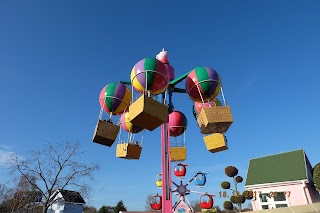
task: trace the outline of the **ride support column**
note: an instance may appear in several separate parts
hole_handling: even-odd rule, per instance
[[[171,168],[170,147],[170,133],[168,127],[168,123],[164,123],[161,127],[161,143],[162,149],[161,147],[162,165],[162,213],[172,213],[172,202],[171,189],[172,185],[171,174]]]

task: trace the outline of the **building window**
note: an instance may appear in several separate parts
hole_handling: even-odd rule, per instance
[[[273,199],[274,197],[274,201],[286,201],[286,196],[283,192],[279,192],[276,194],[274,194],[278,196],[274,196]]]
[[[270,209],[288,207],[289,205],[289,204],[284,192],[265,193],[262,192],[260,195],[260,200],[261,209]]]
[[[289,206],[286,204],[276,204],[276,208],[280,208],[287,207]]]

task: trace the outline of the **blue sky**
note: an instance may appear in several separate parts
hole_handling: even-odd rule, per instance
[[[236,166],[245,179],[249,159],[303,148],[314,166],[319,160],[319,114],[320,26],[320,1],[201,1],[163,1],[159,2],[141,1],[74,1],[0,1],[0,95],[1,99],[0,122],[0,182],[5,183],[8,179],[3,164],[8,153],[14,152],[22,156],[29,150],[37,148],[47,141],[68,140],[78,140],[87,152],[86,161],[101,164],[101,170],[96,175],[90,204],[99,208],[103,205],[115,205],[121,198],[129,210],[144,210],[145,201],[148,194],[160,193],[154,182],[155,176],[160,170],[160,130],[146,132],[140,161],[130,161],[115,158],[115,146],[108,148],[92,143],[91,139],[100,109],[98,101],[99,92],[107,83],[129,79],[131,70],[135,63],[144,57],[154,57],[164,46],[170,54],[170,61],[178,76],[198,66],[208,66],[214,68],[221,76],[226,98],[233,112],[234,122],[228,132],[229,150],[214,154],[207,151],[191,111],[192,102],[187,95],[174,94],[174,106],[188,117],[189,123],[186,135],[188,155],[188,177],[198,170],[209,171],[207,187],[201,190],[218,194],[214,202],[220,206],[224,199],[219,197],[220,182],[226,180],[223,169],[230,164]],[[199,196],[194,194],[189,200],[196,200]]]

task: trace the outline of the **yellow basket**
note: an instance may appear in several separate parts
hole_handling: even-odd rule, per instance
[[[111,147],[116,139],[119,131],[121,127],[110,122],[103,120],[98,120],[98,122],[95,129],[92,141],[96,143]]]
[[[155,129],[167,121],[168,115],[168,107],[165,105],[151,98],[144,95],[143,95],[135,101],[131,106],[130,104],[129,110],[130,122],[142,128],[147,129],[151,131]]]
[[[170,154],[171,160],[172,162],[181,161],[185,161],[187,156],[186,155],[186,147],[171,147],[170,150]]]
[[[213,153],[221,151],[229,149],[228,148],[228,144],[226,138],[223,134],[217,133],[218,134],[214,134],[203,137],[207,150]]]
[[[197,119],[198,125],[199,126],[202,133],[203,134],[221,133],[225,133],[229,128],[233,122],[233,119],[230,107],[228,106],[215,106],[211,107],[203,107]]]
[[[116,157],[121,158],[130,159],[139,159],[141,154],[142,148],[142,147],[137,144],[128,143],[124,143],[122,144],[118,144],[116,150]]]

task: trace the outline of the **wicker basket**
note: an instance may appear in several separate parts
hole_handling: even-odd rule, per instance
[[[218,134],[214,134],[203,137],[207,150],[213,153],[221,151],[229,149],[228,148],[228,146],[226,138],[223,134],[217,133]]]
[[[200,128],[202,134],[223,133],[225,133],[229,128],[233,122],[233,120],[230,107],[228,106],[215,106],[213,107],[203,107],[197,119],[198,125]]]
[[[138,159],[140,158],[141,150],[142,152],[142,147],[137,144],[128,143],[124,143],[122,144],[118,144],[116,150],[116,157],[121,158],[130,159],[128,160],[134,159]]]
[[[167,121],[168,113],[168,107],[151,98],[144,95],[143,95],[135,101],[131,106],[130,104],[129,111],[130,119],[133,124],[143,128],[151,131],[158,127]]]
[[[182,161],[186,160],[186,147],[171,147],[170,149],[170,153],[171,161],[174,162],[178,161]]]
[[[111,147],[114,142],[115,141],[117,136],[120,129],[120,126],[114,124],[110,122],[103,120],[98,120],[98,122],[96,126],[92,141],[96,143]]]

